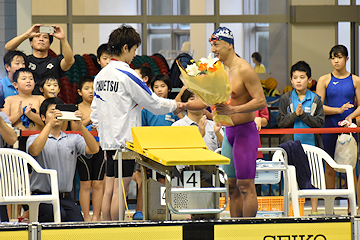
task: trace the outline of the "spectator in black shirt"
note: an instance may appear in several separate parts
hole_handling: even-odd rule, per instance
[[[32,71],[36,84],[34,89],[33,94],[37,94],[41,95],[41,92],[39,90],[39,84],[41,80],[47,77],[55,77],[56,79],[60,79],[65,71],[69,70],[75,61],[72,50],[65,36],[63,29],[57,25],[53,25],[54,29],[54,33],[40,33],[39,28],[43,24],[35,24],[28,30],[24,33],[12,39],[6,43],[5,47],[7,51],[11,50],[15,50],[24,40],[29,39],[32,50],[32,54],[27,56],[25,60],[26,62],[26,66]],[[62,56],[58,56],[54,58],[49,56],[48,53],[51,44],[53,40],[53,36],[54,37],[60,40],[62,51]]]

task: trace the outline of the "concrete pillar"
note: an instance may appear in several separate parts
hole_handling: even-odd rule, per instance
[[[16,0],[0,0],[0,54],[1,59],[0,68],[0,78],[4,77],[6,74],[2,59],[6,51],[4,47],[7,41],[16,36],[17,32],[16,31],[17,27],[16,10]]]

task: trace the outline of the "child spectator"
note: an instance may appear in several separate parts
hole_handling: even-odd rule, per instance
[[[81,207],[85,221],[99,221],[101,217],[101,208],[104,191],[104,185],[103,181],[105,172],[105,164],[104,153],[100,148],[99,152],[93,155],[90,159],[85,156],[81,155],[78,157],[77,168],[80,180],[80,189],[79,198]],[[78,94],[82,97],[83,101],[79,105],[79,109],[82,114],[82,122],[84,126],[86,126],[89,131],[93,130],[90,117],[92,111],[90,106],[93,99],[94,92],[93,85],[94,78],[92,76],[86,75],[79,79],[78,86]],[[89,212],[90,210],[90,193],[92,187],[92,198],[93,214],[91,219]]]
[[[103,44],[99,46],[97,50],[97,61],[102,69],[103,68],[110,62],[111,58],[110,53],[107,48],[107,44]]]
[[[110,211],[111,207],[111,200],[114,193],[114,175],[115,177],[114,170],[114,160],[111,158],[107,159],[106,160],[105,169],[105,173],[104,175],[105,179],[103,189],[103,194],[100,208],[102,212],[103,220],[111,220],[111,215]],[[110,52],[108,49],[107,44],[103,44],[98,47],[97,52],[97,61],[102,69],[110,62],[111,58]],[[83,120],[83,124],[86,124],[87,119],[85,122]],[[94,216],[93,214],[93,218],[95,222]],[[91,121],[89,118],[89,122]],[[101,149],[99,152],[102,151]]]
[[[252,59],[254,64],[255,64],[255,67],[254,68],[256,73],[266,73],[266,69],[264,65],[260,62],[262,62],[262,58],[260,54],[258,52],[254,52],[252,55]]]
[[[180,102],[181,102],[181,97],[183,94],[185,90],[187,90],[186,86],[182,86],[182,87],[177,95],[176,94],[175,101]],[[209,105],[207,108],[203,110],[203,114],[206,115],[207,119],[212,120],[212,116],[213,117],[211,112],[211,108]],[[184,115],[183,113],[179,113],[177,116],[181,119],[185,116]]]
[[[103,220],[111,220],[110,213],[110,209],[111,199],[113,195],[114,189],[114,161],[111,157],[111,159],[104,159],[106,160],[105,169],[105,178],[103,190],[104,194],[103,194],[101,202],[102,202],[101,209],[103,213]],[[98,47],[97,52],[97,61],[102,69],[110,62],[111,58],[110,52],[107,47],[107,44],[103,44]]]
[[[57,78],[50,77],[45,79],[40,82],[40,87],[39,89],[42,93],[45,98],[45,99],[57,97],[61,89],[61,85]],[[62,131],[66,131],[68,127],[68,121],[63,121]]]
[[[135,66],[134,71],[135,69],[135,71],[145,83],[148,86],[150,86],[150,82],[153,78],[154,76],[152,68],[148,66],[140,65],[142,66]]]
[[[13,76],[16,70],[20,68],[24,68],[25,66],[25,60],[26,56],[23,52],[14,50],[11,50],[6,53],[3,58],[4,62],[5,69],[7,73],[5,77],[0,80],[0,91],[2,91],[0,94],[0,103],[1,107],[3,107],[5,98],[9,96],[15,95],[19,93],[18,92],[13,83]]]
[[[35,83],[31,71],[25,68],[21,68],[15,72],[13,78],[14,82],[14,86],[18,89],[18,95],[10,96],[6,98],[4,107],[3,112],[8,115],[10,120],[13,124],[13,126],[18,128],[21,130],[42,130],[44,124],[40,118],[39,114],[39,109],[44,97],[36,95],[32,95]]]
[[[112,196],[113,192],[114,181],[113,174],[109,173],[114,171],[113,166],[115,165],[111,164],[106,164],[110,161],[113,163],[113,159],[109,160],[107,160],[105,166],[105,171],[104,178],[105,176],[105,181],[103,181],[104,186],[103,187],[103,192],[107,194],[103,194],[101,202],[106,204],[103,207],[101,204],[101,208],[104,213],[103,215],[103,219],[106,220],[111,220],[110,213],[110,205],[111,201],[110,200],[107,196]],[[109,51],[106,43],[100,45],[97,50],[97,61],[101,68],[100,70],[102,69],[110,62],[111,58],[110,51]],[[107,165],[109,165],[110,169],[111,170],[107,170]],[[95,221],[94,217],[93,215],[93,220]],[[106,159],[106,154],[105,156],[105,161]],[[108,182],[108,184],[105,183]],[[105,202],[104,201],[105,198]]]
[[[78,134],[67,134],[61,131],[62,121],[56,118],[62,116],[62,112],[56,109],[56,104],[64,104],[59,98],[51,98],[44,100],[40,107],[40,113],[41,119],[46,124],[40,134],[31,135],[28,139],[26,145],[28,153],[34,157],[43,168],[48,169],[56,169],[58,176],[58,180],[60,195],[61,221],[84,221],[79,208],[76,204],[70,193],[73,188],[73,181],[75,173],[76,163],[77,157],[82,154],[91,157],[91,154],[97,153],[99,149],[98,145],[91,133],[83,125],[81,121],[73,121],[73,131],[81,131],[82,137]],[[30,186],[32,194],[48,194],[51,192],[49,180],[46,175],[33,172],[30,178]],[[39,222],[49,222],[53,221],[53,213],[52,206],[48,204],[40,204],[39,209]],[[81,111],[75,111],[75,117],[82,117]]]
[[[59,80],[53,77],[49,77],[41,81],[40,86],[40,90],[45,98],[44,99],[57,97],[61,89],[61,86]]]
[[[111,196],[113,195],[114,189],[114,160],[111,158],[106,160],[105,169],[105,180],[104,184],[103,191],[106,194],[103,194],[101,202],[102,202],[101,209],[103,213],[103,220],[111,220],[110,213]],[[107,47],[107,44],[103,44],[98,47],[97,52],[97,61],[102,69],[110,62],[111,58],[110,52]]]
[[[359,77],[350,73],[346,69],[346,63],[349,59],[348,55],[348,51],[346,47],[342,45],[336,45],[329,51],[329,58],[334,69],[331,73],[321,76],[317,82],[316,93],[320,96],[324,106],[324,111],[326,115],[324,127],[339,127],[338,123],[346,119],[348,122],[345,127],[352,123],[356,123],[356,117],[360,115],[360,93],[359,91],[360,81]],[[323,139],[324,149],[333,159],[334,157],[335,147],[337,139],[340,133],[336,134],[323,134]],[[336,171],[327,164],[325,164],[325,171],[326,187],[329,189],[335,189],[335,183]],[[360,203],[360,181],[357,182],[357,198]],[[358,143],[358,138],[357,134],[353,134],[354,137]],[[356,169],[354,169],[354,177],[356,174]],[[360,207],[356,212],[360,213]],[[357,104],[355,104],[355,99],[357,99]]]
[[[286,93],[280,98],[279,109],[277,120],[277,124],[279,127],[304,128],[320,128],[324,126],[325,116],[322,103],[318,95],[308,90],[307,85],[312,81],[311,74],[311,68],[305,61],[299,61],[291,67],[290,75],[291,77],[291,82],[295,90]],[[286,142],[289,140],[299,140],[303,144],[307,144],[323,148],[322,139],[321,134],[297,134],[289,135],[283,135],[281,142]],[[313,214],[317,214],[317,204],[318,202],[316,198],[311,199],[312,208],[311,213]]]
[[[155,115],[149,111],[145,109],[142,109],[142,126],[170,126],[176,121],[180,119],[171,112],[163,115]],[[172,88],[171,84],[171,80],[167,75],[163,74],[159,74],[152,78],[152,79],[149,85],[154,93],[158,96],[164,98],[168,99],[168,95]]]
[[[176,120],[180,119],[171,112],[163,115],[155,115],[146,109],[142,109],[142,126],[171,126]],[[172,88],[171,83],[171,79],[167,75],[163,74],[159,74],[152,78],[150,85],[153,92],[158,96],[164,98],[168,98],[168,94]],[[137,205],[135,214],[133,216],[134,220],[143,220],[142,207],[142,180],[139,163],[135,165],[135,170],[131,178],[136,182],[138,186]],[[146,66],[142,66],[134,69],[144,81],[147,84],[148,75],[144,77],[140,72],[147,72],[142,74],[148,74],[150,69],[152,75],[152,69]],[[157,179],[160,183],[165,184],[165,177],[156,172]]]

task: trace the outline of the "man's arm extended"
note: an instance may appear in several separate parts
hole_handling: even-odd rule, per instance
[[[65,34],[62,28],[56,25],[53,25],[54,29],[54,34],[51,34],[55,37],[60,40],[61,45],[62,49],[62,54],[64,57],[61,61],[60,65],[62,70],[65,71],[69,70],[74,63],[75,61],[72,50],[65,36]]]
[[[39,31],[39,27],[43,25],[41,24],[36,24],[34,25],[24,33],[20,35],[15,37],[6,43],[5,48],[7,51],[11,50],[15,50],[23,41],[29,38],[32,38],[40,34]]]

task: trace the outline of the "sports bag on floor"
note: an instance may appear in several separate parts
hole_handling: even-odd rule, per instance
[[[335,162],[339,164],[351,165],[354,169],[355,168],[357,161],[357,143],[355,139],[352,135],[350,132],[350,134],[346,134],[342,133],[338,138],[336,142],[334,158]],[[342,172],[346,172],[343,169]]]

